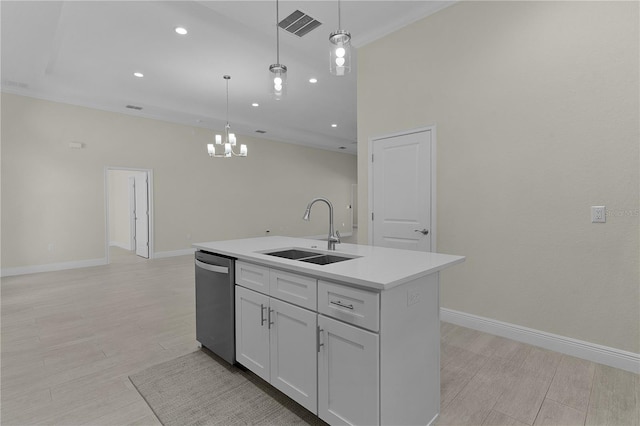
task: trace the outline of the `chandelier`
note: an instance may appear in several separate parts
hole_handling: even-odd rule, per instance
[[[223,158],[229,158],[233,156],[246,157],[247,155],[247,147],[245,144],[241,144],[239,153],[236,153],[233,148],[236,146],[236,137],[234,133],[230,133],[230,127],[228,119],[229,101],[229,80],[232,78],[228,75],[224,75],[223,77],[226,81],[226,121],[225,130],[224,153],[220,154],[216,154],[215,145],[222,145],[222,135],[218,134],[215,135],[215,144],[207,144],[208,153],[210,157]]]

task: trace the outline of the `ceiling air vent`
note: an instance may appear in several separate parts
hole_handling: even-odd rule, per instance
[[[305,35],[314,29],[321,25],[321,23],[312,17],[299,10],[297,10],[285,18],[279,23],[279,27],[287,31],[300,37]]]
[[[136,110],[142,110],[143,108],[139,106],[131,105],[126,105],[126,108]]]
[[[256,130],[255,132],[257,133],[264,134],[267,132],[263,130]]]

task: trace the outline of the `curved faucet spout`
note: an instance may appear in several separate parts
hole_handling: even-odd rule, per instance
[[[338,231],[334,231],[334,220],[333,207],[331,202],[325,198],[319,197],[313,199],[307,206],[302,220],[310,221],[310,214],[313,204],[319,201],[325,202],[329,208],[329,233],[327,241],[328,241],[328,250],[335,250],[335,244],[340,242],[340,235]]]

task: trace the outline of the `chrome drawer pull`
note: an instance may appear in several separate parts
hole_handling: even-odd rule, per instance
[[[354,306],[352,304],[348,305],[344,304],[339,300],[337,301],[330,301],[330,303],[338,306],[352,310],[354,309]]]
[[[264,310],[267,308],[263,305],[265,304],[261,304],[261,326],[263,326],[265,321],[264,314]]]
[[[320,347],[324,346],[324,343],[321,343],[321,334],[322,334],[324,330],[318,326],[317,327],[317,352],[320,352]]]
[[[274,323],[271,319],[271,315],[274,311],[273,309],[269,308],[268,311],[268,329],[271,329],[271,327]]]

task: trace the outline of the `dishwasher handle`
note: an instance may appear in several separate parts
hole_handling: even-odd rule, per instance
[[[196,259],[195,264],[196,266],[211,272],[226,274],[230,273],[229,272],[229,268],[227,267],[220,266],[208,264],[200,261]]]

